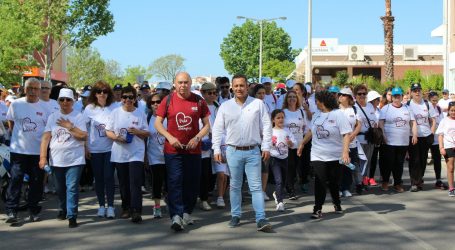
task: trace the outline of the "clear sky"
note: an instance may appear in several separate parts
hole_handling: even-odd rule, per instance
[[[185,68],[193,77],[201,75],[228,75],[219,54],[220,45],[234,25],[241,25],[244,20],[237,20],[237,15],[255,18],[270,18],[286,16],[288,20],[276,22],[291,36],[293,48],[304,48],[307,43],[307,13],[308,2],[304,0],[231,0],[222,1],[182,0],[111,0],[110,8],[115,18],[115,31],[95,41],[92,46],[97,48],[104,59],[113,59],[119,62],[123,68],[129,65],[138,65],[147,66],[156,58],[169,54],[179,54],[185,58]],[[385,15],[385,0],[313,0],[313,38],[339,38],[339,44],[383,44],[383,28],[380,16]],[[398,44],[441,44],[442,39],[430,37],[430,32],[442,23],[442,0],[392,0],[392,13],[395,17],[394,42]]]

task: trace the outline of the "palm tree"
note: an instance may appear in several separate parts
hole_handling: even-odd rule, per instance
[[[391,11],[391,0],[385,0],[386,6],[386,15],[380,18],[383,22],[384,30],[384,45],[385,52],[384,50],[385,60],[385,71],[386,81],[393,82],[394,78],[394,63],[393,42],[393,38],[394,18]]]

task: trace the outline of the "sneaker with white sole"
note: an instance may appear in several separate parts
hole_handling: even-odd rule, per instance
[[[160,207],[157,208],[156,206],[153,210],[153,217],[156,218],[161,218],[162,216],[162,212]]]
[[[186,213],[183,213],[183,224],[186,225],[192,225],[194,224],[194,220],[191,218],[190,214]]]
[[[216,204],[218,208],[225,208],[225,203],[223,197],[218,197],[217,200]]]
[[[212,209],[208,202],[206,201],[202,201],[200,205],[200,208],[205,211],[210,211]]]
[[[278,205],[278,202],[275,190],[272,195],[275,201],[275,204]]]
[[[97,216],[101,218],[106,216],[106,208],[104,207],[99,207],[97,214]]]
[[[276,207],[276,211],[282,212],[285,211],[285,206],[283,202],[279,202]]]
[[[115,208],[113,207],[109,207],[107,208],[107,212],[106,214],[107,218],[112,219],[116,218],[115,217]]]
[[[451,189],[448,193],[448,196],[451,197],[455,197],[455,189]]]
[[[174,231],[179,232],[177,231],[181,231],[185,228],[183,226],[183,222],[182,218],[178,215],[174,215],[172,218],[172,223],[171,227]]]
[[[269,201],[270,199],[270,197],[265,193],[267,192],[263,192],[264,199],[265,201]]]
[[[348,190],[343,190],[345,191],[342,191],[344,197],[352,197],[352,193]]]

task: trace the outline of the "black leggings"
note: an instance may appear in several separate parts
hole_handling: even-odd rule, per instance
[[[423,178],[426,168],[427,161],[428,155],[428,151],[432,143],[432,139],[434,138],[434,135],[431,135],[427,137],[418,137],[418,142],[414,145],[410,144],[408,151],[410,160],[409,161],[409,171],[411,179],[411,185],[421,185],[423,182]],[[411,142],[411,137],[410,140]]]
[[[392,172],[394,180],[394,185],[401,185],[403,181],[402,180],[403,170],[406,153],[408,149],[408,146],[402,146],[382,145],[380,150],[383,150],[384,162],[380,167],[381,174],[383,183],[388,183]]]
[[[154,165],[150,165],[150,169],[152,174],[152,193],[153,199],[161,199],[163,191],[167,193],[166,175],[166,171],[165,164],[158,164]]]
[[[436,180],[440,180],[441,178],[441,154],[439,148],[439,144],[435,144],[437,145],[432,145],[430,148],[432,156],[434,168],[435,176],[436,176]]]
[[[340,205],[341,201],[339,195],[339,186],[341,174],[341,167],[338,161],[331,161],[327,162],[319,161],[312,161],[311,165],[315,174],[315,183],[314,187],[315,201],[314,211],[321,210],[326,198],[326,190],[328,185],[331,194],[333,205]]]
[[[372,154],[370,168],[369,174],[369,178],[374,178],[375,176],[376,169],[378,162],[378,156],[380,151],[380,147],[382,146],[375,146]]]
[[[199,198],[203,201],[207,201],[208,197],[209,189],[211,185],[212,171],[212,162],[211,158],[202,158],[201,167],[200,188]]]

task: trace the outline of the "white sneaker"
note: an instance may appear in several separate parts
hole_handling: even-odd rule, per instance
[[[343,197],[343,195],[342,191],[339,191],[339,197]]]
[[[172,223],[171,228],[175,231],[182,231],[184,229],[183,224],[182,218],[178,215],[174,215],[172,219]]]
[[[193,219],[191,217],[188,213],[183,213],[183,224],[186,225],[193,225],[194,223]]]
[[[106,208],[104,207],[99,207],[97,214],[97,216],[101,218],[106,216]]]
[[[47,185],[45,185],[44,189],[44,193],[47,194],[51,192]]]
[[[107,218],[112,219],[116,218],[115,217],[115,208],[113,207],[108,207],[107,210]]]
[[[270,197],[265,193],[267,192],[263,192],[264,199],[265,201],[269,201],[270,199]]]
[[[202,201],[200,205],[200,208],[205,211],[210,211],[212,209],[210,205],[209,205],[207,201]]]
[[[280,211],[281,212],[285,211],[285,206],[283,202],[279,202],[281,203],[278,203],[276,207],[276,211]]]
[[[278,205],[278,202],[275,190],[272,195],[275,201],[275,204]]]
[[[216,204],[218,208],[225,208],[225,203],[223,197],[218,197],[217,200]]]
[[[343,192],[343,196],[346,197],[352,197],[352,195],[350,191],[348,190],[344,190]]]

